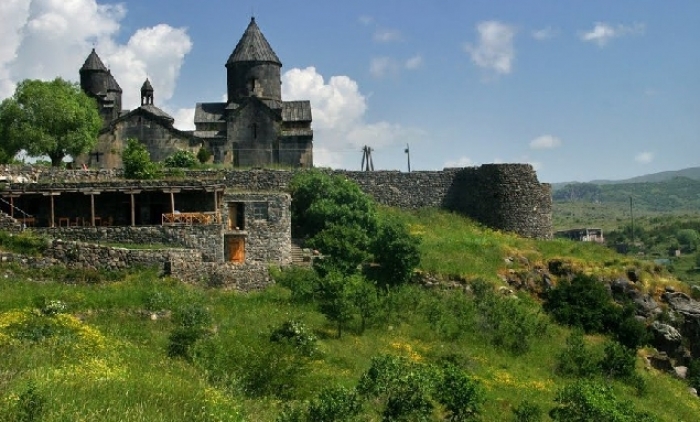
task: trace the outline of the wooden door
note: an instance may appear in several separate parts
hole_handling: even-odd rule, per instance
[[[245,239],[242,237],[232,236],[227,238],[228,256],[228,261],[233,262],[241,263],[245,261]]]

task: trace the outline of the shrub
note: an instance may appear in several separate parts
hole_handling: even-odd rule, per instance
[[[629,378],[635,373],[636,351],[625,346],[615,341],[608,341],[605,346],[604,351],[604,356],[600,364],[601,369],[607,376],[615,378]]]
[[[620,308],[614,304],[605,286],[595,277],[584,275],[578,275],[571,280],[561,280],[556,288],[549,290],[545,296],[544,309],[551,314],[560,323],[583,329],[586,333],[597,332],[601,333],[610,331],[616,327],[620,314]]]
[[[700,359],[697,358],[692,360],[688,366],[687,378],[689,386],[699,391],[700,391]]]
[[[198,161],[197,156],[193,152],[185,150],[178,150],[172,155],[168,157],[164,160],[164,166],[171,168],[191,168],[197,165]]]
[[[173,320],[177,325],[169,335],[168,356],[173,357],[181,357],[187,359],[191,359],[191,349],[197,341],[201,339],[206,334],[208,325],[211,324],[211,316],[207,310],[199,304],[195,303],[185,305],[173,313]]]
[[[127,140],[127,144],[122,153],[122,158],[124,169],[124,177],[131,179],[155,179],[161,177],[162,173],[160,165],[151,161],[150,155],[145,146],[137,140],[132,138]]]
[[[513,408],[513,422],[538,422],[542,420],[543,412],[541,408],[537,405],[528,401],[522,401],[517,407]]]
[[[19,422],[38,422],[43,420],[43,415],[45,412],[47,403],[47,399],[38,390],[38,389],[34,383],[29,383],[27,387],[19,394],[18,399],[15,405],[14,414],[14,421]]]
[[[212,156],[212,154],[210,150],[203,146],[198,150],[196,158],[202,164],[204,164],[208,162]]]
[[[485,399],[484,394],[478,382],[470,377],[463,371],[457,367],[451,364],[447,364],[442,368],[436,390],[437,401],[441,403],[449,415],[449,421],[461,422],[472,420],[476,420],[481,411],[482,406]]]
[[[325,388],[319,393],[318,397],[311,401],[308,407],[308,415],[306,420],[310,422],[323,421],[333,422],[354,421],[361,410],[362,402],[355,391],[340,387],[334,388]]]
[[[373,358],[370,367],[360,380],[358,386],[358,393],[364,397],[377,400],[380,404],[383,421],[419,420],[418,421],[428,420],[434,408],[431,398],[435,383],[434,374],[425,366],[402,357],[386,355]]]
[[[331,321],[337,323],[337,331],[338,337],[341,337],[343,327],[352,320],[357,311],[354,300],[355,292],[359,283],[365,283],[360,275],[345,277],[341,273],[333,271],[320,279],[319,296],[319,310]]]
[[[477,305],[478,323],[484,332],[488,333],[487,337],[493,345],[516,355],[526,353],[530,348],[531,342],[538,336],[546,334],[548,322],[538,314],[537,307],[527,303],[524,298],[505,297],[496,293],[488,283],[477,281],[472,285]]]
[[[317,339],[304,324],[298,321],[290,320],[285,322],[271,333],[270,337],[270,341],[279,343],[282,342],[286,342],[293,346],[301,354],[308,357],[312,357],[318,352]]]
[[[572,422],[656,422],[657,418],[647,413],[635,411],[633,405],[629,402],[620,400],[615,396],[610,388],[594,382],[584,381],[578,381],[558,391],[555,400],[557,404],[549,413],[550,417],[553,421]]]
[[[567,339],[565,349],[557,356],[557,372],[562,375],[576,377],[590,377],[600,372],[599,362],[601,358],[587,346],[581,330],[574,330]]]
[[[278,271],[271,272],[275,282],[291,291],[291,301],[298,303],[307,303],[313,301],[317,294],[319,287],[319,277],[313,269],[296,266],[292,266]]]

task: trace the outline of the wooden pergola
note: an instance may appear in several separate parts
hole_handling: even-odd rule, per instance
[[[91,183],[50,183],[12,184],[0,188],[0,195],[9,206],[9,215],[14,218],[18,214],[17,220],[27,225],[33,225],[37,223],[36,212],[31,214],[14,206],[19,198],[32,197],[49,197],[49,211],[47,217],[48,227],[57,227],[56,204],[56,198],[65,195],[83,194],[90,197],[90,210],[89,219],[76,218],[75,224],[71,224],[71,220],[65,217],[58,217],[58,225],[77,225],[78,219],[83,220],[83,225],[95,227],[106,223],[102,216],[96,215],[96,196],[105,194],[122,193],[130,196],[130,226],[136,226],[136,196],[143,193],[160,193],[170,195],[170,212],[162,215],[162,224],[208,224],[220,222],[219,211],[219,196],[225,191],[225,186],[219,183],[195,182],[190,183],[157,181],[148,183],[140,182],[131,182],[117,183],[113,182]],[[177,211],[175,194],[183,192],[200,192],[213,195],[213,209],[201,209],[183,213]],[[184,219],[178,217],[183,214]],[[206,217],[197,217],[199,214]]]

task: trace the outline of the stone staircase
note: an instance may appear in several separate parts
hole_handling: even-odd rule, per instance
[[[303,249],[301,245],[301,241],[293,238],[291,251],[292,257],[292,265],[307,266],[311,266],[311,254]]]

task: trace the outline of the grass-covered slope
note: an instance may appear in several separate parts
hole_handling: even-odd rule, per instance
[[[310,298],[301,300],[283,286],[248,294],[209,289],[158,278],[154,273],[138,272],[113,282],[70,283],[53,281],[51,273],[30,273],[3,263],[0,272],[0,420],[93,421],[274,421],[289,404],[299,406],[327,386],[355,387],[376,356],[395,355],[419,365],[453,361],[477,382],[484,399],[479,418],[485,421],[513,421],[513,409],[527,402],[542,409],[542,420],[550,420],[546,413],[554,407],[558,390],[577,381],[556,371],[558,356],[565,348],[569,330],[551,322],[527,292],[510,298],[493,293],[470,294],[461,289],[428,289],[412,286],[394,290],[384,300],[363,333],[356,317],[341,338]],[[565,260],[582,271],[613,276],[632,265],[603,247],[565,241],[533,241],[484,229],[457,215],[431,210],[410,214],[384,209],[394,218],[405,220],[421,238],[422,271],[442,280],[484,280],[499,284],[509,273],[542,267],[553,257]],[[645,388],[597,376],[595,383],[609,384],[618,402],[629,401],[637,411],[648,411],[663,421],[696,421],[700,412],[700,400],[689,395],[685,384],[653,369],[645,369],[640,358],[636,370]],[[288,345],[271,341],[271,332],[293,320],[316,351],[304,355],[290,350]],[[360,420],[380,421],[377,401],[366,400]],[[664,281],[651,269],[641,277],[650,289]],[[603,338],[589,335],[587,342],[595,351],[602,348]],[[442,420],[446,410],[436,405],[430,420]],[[189,344],[188,333],[196,333]],[[173,342],[185,348],[173,349]]]

